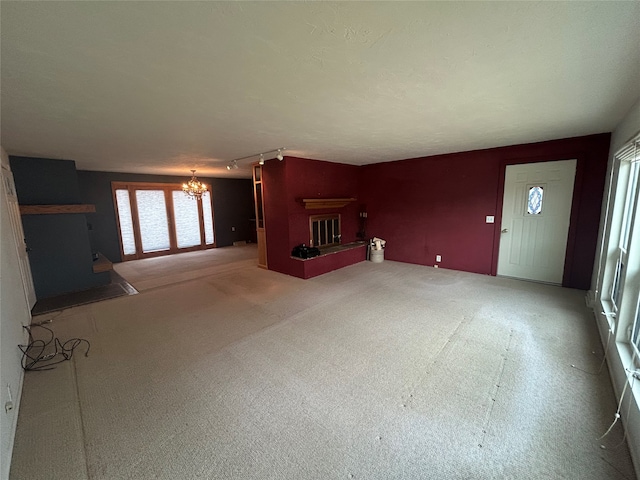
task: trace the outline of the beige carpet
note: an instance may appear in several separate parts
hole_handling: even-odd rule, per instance
[[[257,255],[257,248],[254,244],[216,249],[202,250],[175,255],[151,258],[114,264],[115,271],[125,278],[139,291],[212,275],[218,275],[255,266]]]
[[[635,479],[628,451],[618,424],[604,441],[597,440],[613,419],[616,405],[607,373],[591,375],[570,366],[596,372],[603,353],[582,291],[386,261],[380,265],[366,262],[306,281],[256,268],[250,256],[256,251],[244,247],[245,256],[222,249],[212,252],[238,257],[219,270],[186,281],[185,272],[157,267],[150,278],[128,278],[142,293],[54,313],[52,327],[60,338],[83,337],[92,342],[90,357],[79,355],[50,372],[27,372],[12,465],[11,479],[407,479]]]

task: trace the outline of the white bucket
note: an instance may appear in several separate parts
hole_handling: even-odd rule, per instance
[[[370,261],[374,263],[382,263],[384,259],[384,251],[383,249],[377,250],[372,249],[371,251],[370,249]]]

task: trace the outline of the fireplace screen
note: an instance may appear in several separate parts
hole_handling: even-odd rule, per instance
[[[310,217],[310,245],[316,247],[323,247],[337,245],[341,244],[340,215],[338,214],[334,214],[330,215],[316,215]]]

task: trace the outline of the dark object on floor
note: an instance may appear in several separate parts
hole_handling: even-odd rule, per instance
[[[97,287],[82,291],[65,294],[37,301],[32,310],[32,315],[37,315],[68,308],[127,295],[138,294],[137,290],[132,286],[128,282],[115,272],[111,270],[111,283],[107,285]]]
[[[298,258],[306,259],[318,256],[320,255],[320,250],[316,247],[309,247],[303,244],[302,244],[293,248],[291,255]]]

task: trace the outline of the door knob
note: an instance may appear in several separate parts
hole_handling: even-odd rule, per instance
[[[506,233],[509,231],[507,230],[509,229],[505,228],[501,230],[501,233]]]

